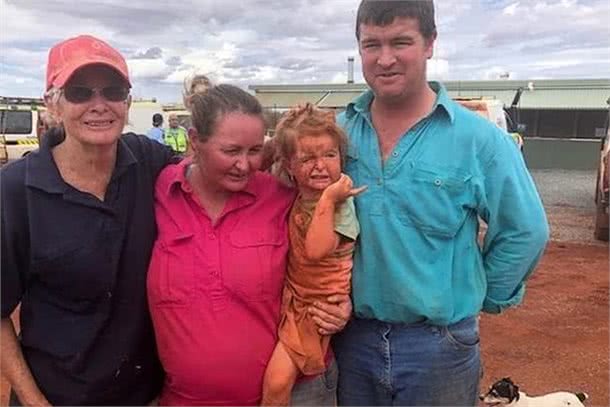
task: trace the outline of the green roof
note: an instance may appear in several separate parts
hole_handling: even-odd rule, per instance
[[[509,106],[519,88],[524,89],[518,106],[523,109],[606,109],[610,98],[610,79],[579,79],[577,80],[532,80],[520,81],[508,80],[486,81],[451,81],[443,82],[451,97],[493,97],[501,100],[505,105]],[[310,102],[322,107],[335,108],[342,108],[368,87],[364,84],[314,84],[312,85],[253,85],[249,88],[254,91],[256,96],[264,107],[286,109],[299,103]]]

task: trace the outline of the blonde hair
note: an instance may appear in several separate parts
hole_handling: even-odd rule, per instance
[[[202,74],[198,74],[187,77],[184,82],[183,95],[183,102],[186,109],[190,111],[191,110],[192,100],[193,96],[198,93],[201,94],[205,94],[212,85],[212,83],[208,77]]]
[[[348,143],[347,137],[343,130],[337,125],[335,118],[335,112],[319,108],[310,103],[304,105],[298,105],[287,112],[281,119],[276,127],[274,137],[275,157],[274,161],[278,164],[275,171],[278,176],[283,179],[288,178],[288,165],[293,158],[296,152],[296,142],[300,137],[307,136],[316,136],[327,135],[331,136],[338,146],[341,160],[341,165],[343,169]]]

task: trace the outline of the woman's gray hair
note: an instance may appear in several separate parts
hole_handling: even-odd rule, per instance
[[[50,89],[45,92],[43,97],[46,104],[57,104],[61,95],[62,90],[59,88],[55,87],[51,87]]]
[[[62,123],[59,119],[55,114],[62,92],[61,88],[52,87],[44,93],[43,97],[45,104],[47,108],[47,114],[51,117],[53,121],[57,123]]]

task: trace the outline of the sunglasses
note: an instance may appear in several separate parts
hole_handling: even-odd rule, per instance
[[[99,94],[105,99],[110,102],[124,102],[128,97],[130,89],[122,86],[109,86],[101,88],[90,88],[82,86],[68,86],[63,89],[64,97],[68,102],[78,104],[87,102],[93,98],[95,94]]]

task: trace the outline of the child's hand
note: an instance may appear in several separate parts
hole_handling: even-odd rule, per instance
[[[325,189],[323,193],[323,197],[335,203],[339,203],[345,201],[349,197],[355,196],[359,194],[365,190],[368,186],[362,186],[357,188],[353,188],[353,183],[351,179],[348,175],[342,173],[339,179],[335,182],[330,185]]]

